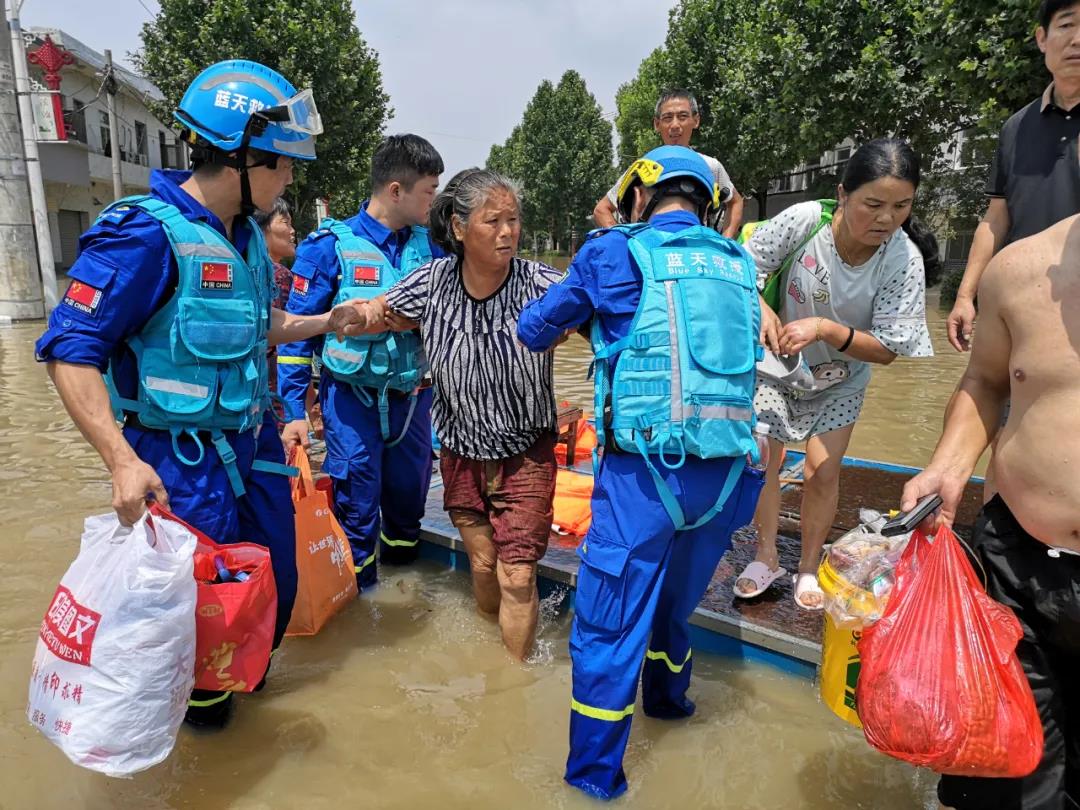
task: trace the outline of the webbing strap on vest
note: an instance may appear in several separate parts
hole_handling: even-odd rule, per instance
[[[388,389],[384,388],[380,394],[379,402],[380,424],[384,441],[388,440],[390,435]],[[416,409],[419,395],[414,391],[409,397],[410,402],[408,412],[400,435],[395,439],[386,443],[385,447],[393,447],[399,444],[406,436]]]
[[[701,527],[713,519],[724,507],[731,495],[746,464],[746,458],[742,456],[732,458],[732,463],[720,493],[714,505],[692,524],[687,524],[682,508],[651,460],[644,438],[640,432],[635,432],[634,439],[638,451],[644,459],[655,484],[660,499],[672,520],[676,531],[692,530]]]
[[[211,435],[211,440],[221,460],[235,496],[239,498],[247,493],[236,463],[237,457],[221,430],[212,430]]]

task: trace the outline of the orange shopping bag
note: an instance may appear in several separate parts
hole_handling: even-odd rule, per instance
[[[269,664],[277,615],[277,593],[269,549],[250,542],[219,544],[197,529],[159,506],[151,505],[151,512],[188,528],[197,539],[194,561],[194,576],[197,588],[196,621],[195,688],[216,691],[251,692],[263,677]],[[230,580],[222,583],[215,556],[230,575]]]
[[[291,464],[299,468],[301,474],[292,481],[292,494],[295,510],[298,585],[296,599],[287,635],[315,635],[329,619],[358,594],[351,551],[347,538],[332,512],[327,492],[315,486],[307,453],[301,447],[293,455]]]

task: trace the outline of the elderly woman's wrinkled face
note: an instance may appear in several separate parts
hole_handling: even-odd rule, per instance
[[[514,195],[503,189],[493,189],[483,205],[473,210],[465,227],[455,217],[454,224],[455,237],[463,243],[465,258],[470,264],[489,267],[506,267],[517,251],[521,228],[519,207]]]

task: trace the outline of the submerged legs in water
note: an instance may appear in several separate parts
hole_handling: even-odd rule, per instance
[[[499,561],[497,565],[498,580],[502,597],[499,613],[499,622],[505,646],[515,658],[524,660],[532,650],[537,627],[539,602],[536,579],[537,563],[506,563]]]
[[[476,600],[478,612],[484,617],[493,621],[498,621],[500,609],[501,595],[496,570],[497,563],[495,546],[493,540],[493,527],[489,524],[478,526],[460,526],[459,530],[469,558],[473,591]]]
[[[489,524],[478,526],[460,526],[459,530],[470,561],[473,590],[479,614],[499,624],[505,646],[515,658],[524,659],[530,654],[535,639],[539,603],[536,580],[536,563],[508,563],[498,560],[493,537],[493,527]]]

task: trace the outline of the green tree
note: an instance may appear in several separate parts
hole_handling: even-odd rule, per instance
[[[940,235],[948,235],[953,222],[969,222],[986,205],[980,191],[994,139],[1006,117],[1036,96],[1047,80],[1033,41],[1033,4],[1028,0],[867,0],[838,3],[824,0],[682,0],[671,12],[665,44],[642,63],[636,78],[622,87],[619,97],[619,137],[639,147],[652,125],[642,113],[646,95],[666,86],[683,86],[696,93],[702,108],[702,125],[694,145],[722,159],[743,193],[755,193],[763,204],[768,181],[821,154],[849,137],[858,142],[886,134],[908,138],[923,157],[926,183],[919,206],[936,224]],[[941,148],[962,130],[977,142],[967,169],[956,172],[956,156]]]
[[[288,194],[301,226],[312,223],[314,199],[328,196],[334,215],[353,214],[368,180],[370,158],[391,111],[383,87],[377,56],[365,43],[357,29],[350,0],[174,0],[161,0],[159,15],[142,27],[143,48],[132,56],[138,69],[159,87],[165,98],[161,119],[169,121],[187,86],[204,67],[222,59],[243,58],[260,62],[284,74],[297,88],[312,87],[326,129],[318,139],[318,160],[300,165]]]
[[[600,107],[577,72],[569,69],[556,85],[544,79],[525,109],[522,120],[504,144],[493,146],[487,161],[488,167],[510,175],[522,182],[524,189],[524,225],[527,236],[548,235],[556,249],[567,248],[589,228],[587,220],[596,201],[609,187],[614,175],[611,124],[604,118]]]

